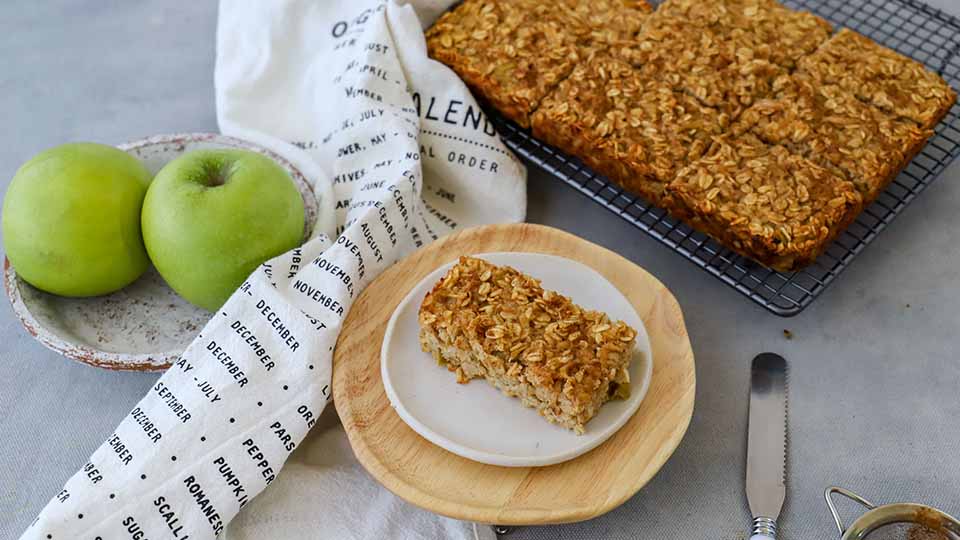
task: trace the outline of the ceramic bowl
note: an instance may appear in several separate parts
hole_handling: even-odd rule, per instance
[[[4,259],[4,281],[6,292],[15,312],[26,330],[45,346],[70,358],[98,367],[119,370],[155,371],[166,369],[195,337],[210,317],[210,313],[191,304],[177,295],[152,267],[134,283],[109,295],[86,298],[65,298],[40,291],[18,277],[9,261]],[[140,159],[154,175],[170,161],[188,151],[215,148],[238,148],[254,151],[270,157],[288,172],[297,185],[305,204],[305,240],[316,219],[318,204],[313,189],[303,174],[284,158],[261,146],[236,138],[216,134],[192,133],[155,136],[123,144],[119,148]]]

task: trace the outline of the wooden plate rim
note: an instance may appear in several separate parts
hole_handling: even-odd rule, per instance
[[[390,491],[410,503],[427,510],[456,519],[507,525],[533,525],[577,522],[597,517],[621,505],[649,482],[673,454],[685,435],[693,416],[696,380],[694,355],[686,332],[681,310],[675,298],[659,280],[634,263],[611,251],[564,231],[541,225],[520,223],[501,225],[487,225],[465,229],[421,248],[396,264],[376,278],[356,300],[355,305],[381,280],[389,280],[396,269],[409,262],[412,266],[427,253],[474,235],[481,235],[489,229],[506,228],[519,228],[520,236],[544,234],[557,236],[565,240],[585,243],[633,266],[662,287],[663,296],[678,313],[683,332],[684,357],[689,358],[689,387],[673,406],[683,406],[682,421],[663,441],[648,470],[650,474],[637,476],[630,484],[617,491],[617,496],[609,498],[594,512],[577,507],[566,510],[511,509],[496,505],[468,504],[441,498],[405,481],[400,475],[394,472],[373,453],[362,434],[350,420],[350,402],[337,378],[344,370],[338,370],[340,345],[348,333],[352,311],[348,314],[334,352],[333,369],[333,397],[335,409],[343,424],[352,448],[362,466],[379,482]],[[380,375],[379,364],[379,346],[375,346],[377,368],[374,377],[383,400],[387,400]],[[396,305],[382,308],[384,320],[379,326],[385,326]],[[601,449],[615,436],[584,455],[569,461],[571,463]],[[509,246],[498,246],[498,251],[523,251]],[[534,253],[558,254],[534,248],[527,251]],[[387,414],[396,416],[396,412],[388,406]],[[379,344],[383,337],[381,333],[374,340]],[[608,277],[603,271],[593,268],[600,274]],[[490,467],[494,466],[477,463],[477,466]],[[586,261],[573,259],[592,267]],[[420,436],[404,424],[416,437]],[[424,443],[433,446],[428,440],[422,439]],[[416,282],[423,277],[413,276]]]

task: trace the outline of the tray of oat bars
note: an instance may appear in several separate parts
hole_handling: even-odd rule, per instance
[[[775,314],[793,316],[807,307],[900,212],[960,153],[960,111],[953,88],[960,86],[960,21],[914,0],[786,0],[667,0],[651,6],[642,0],[563,1],[547,5],[531,0],[466,0],[441,18],[427,33],[430,55],[452,67],[490,108],[504,140],[516,151]]]

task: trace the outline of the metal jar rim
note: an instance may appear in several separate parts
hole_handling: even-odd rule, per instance
[[[825,492],[825,497],[841,536],[841,540],[865,540],[870,533],[883,526],[899,523],[909,523],[922,525],[932,530],[948,532],[960,538],[960,521],[941,510],[925,505],[913,503],[899,503],[877,506],[849,490],[837,487],[830,487]],[[847,528],[843,525],[832,499],[832,494],[840,494],[866,507],[868,511],[859,517]]]

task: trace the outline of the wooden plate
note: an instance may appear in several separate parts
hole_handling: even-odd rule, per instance
[[[367,287],[350,310],[334,354],[333,388],[335,406],[359,461],[385,487],[407,501],[428,510],[457,519],[508,525],[528,525],[573,522],[597,517],[623,503],[650,480],[678,446],[692,418],[695,390],[694,359],[680,309],[673,295],[653,276],[619,255],[567,233],[531,223],[474,227],[433,242],[388,269]],[[380,347],[390,315],[411,288],[435,268],[465,254],[497,251],[521,251],[552,254],[577,260],[595,269],[627,296],[645,322],[654,354],[654,372],[649,392],[635,416],[603,445],[573,460],[548,467],[510,468],[481,464],[456,456],[425,440],[406,425],[390,406],[380,377]],[[436,369],[430,362],[423,369]]]

